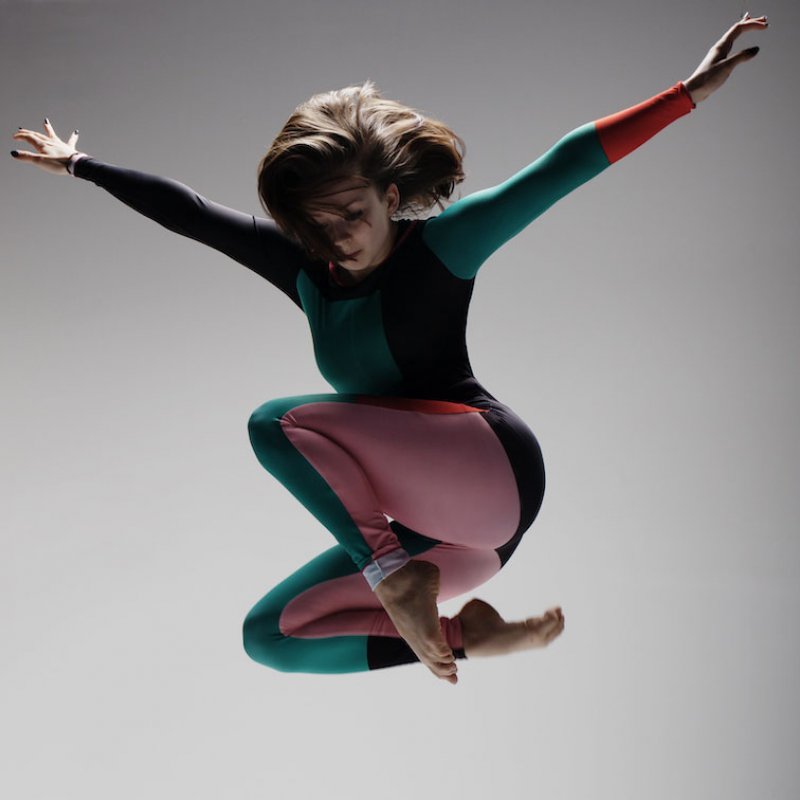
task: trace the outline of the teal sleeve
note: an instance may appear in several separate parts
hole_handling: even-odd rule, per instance
[[[466,279],[473,278],[481,265],[493,252],[518,233],[558,200],[640,146],[669,124],[692,110],[695,104],[684,84],[680,81],[667,89],[635,105],[578,127],[563,137],[541,157],[499,185],[472,194],[456,202],[439,215],[426,221],[422,236],[424,242],[454,275]]]
[[[438,216],[427,221],[423,230],[423,240],[451,272],[464,279],[472,278],[487,258],[561,198],[605,169],[610,163],[600,143],[594,122],[590,122],[568,133],[539,158],[500,184],[471,194],[457,201]]]

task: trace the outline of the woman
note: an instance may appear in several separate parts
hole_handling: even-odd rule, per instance
[[[276,285],[308,316],[318,367],[337,392],[280,398],[258,407],[249,420],[249,435],[257,457],[335,536],[339,542],[283,581],[254,606],[244,622],[244,648],[256,661],[283,671],[342,673],[422,661],[437,677],[457,683],[457,658],[506,653],[548,644],[564,630],[564,617],[559,607],[520,622],[508,623],[485,601],[471,599],[454,618],[438,617],[437,600],[456,596],[486,581],[507,562],[539,511],[544,491],[544,468],[537,440],[525,423],[477,382],[470,367],[465,341],[467,311],[477,271],[489,256],[552,204],[694,108],[722,84],[736,65],[754,56],[758,47],[727,56],[741,32],[767,27],[767,20],[746,14],[716,44],[690,78],[637,105],[572,130],[540,158],[503,183],[460,199],[439,215],[422,219],[397,218],[398,212],[440,205],[462,180],[463,141],[446,126],[378,95],[372,82],[314,96],[294,111],[258,167],[258,196],[272,220],[253,217],[209,201],[177,181],[107,164],[76,150],[77,130],[63,143],[45,118],[45,133],[20,129],[15,135],[38,150],[11,154],[46,170],[90,180],[164,227],[220,250]]]

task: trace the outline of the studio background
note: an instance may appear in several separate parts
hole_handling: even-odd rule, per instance
[[[800,639],[799,303],[796,4],[626,0],[546,3],[476,0],[201,2],[0,2],[0,99],[7,151],[0,163],[2,262],[0,297],[2,500],[0,507],[0,705],[0,794],[19,800],[47,798],[463,798],[796,798],[800,792]],[[550,209],[490,258],[477,277],[467,333],[477,379],[529,423],[544,451],[548,486],[540,515],[503,571],[475,592],[513,620],[562,605],[567,629],[547,650],[461,662],[455,688],[417,664],[348,676],[278,674],[248,659],[241,644],[241,622],[264,593],[335,540],[256,460],[246,433],[250,413],[269,398],[332,390],[316,370],[306,318],[278,289],[237,263],[140,215],[89,181],[46,173],[8,156],[18,126],[41,131],[47,115],[62,140],[79,128],[78,148],[105,162],[171,177],[220,203],[263,217],[255,189],[256,164],[296,105],[315,93],[373,79],[383,94],[446,122],[467,141],[466,180],[456,198],[506,180],[575,127],[640,102],[690,76],[709,48],[743,12],[769,15],[769,29],[740,37],[733,51],[758,44],[762,50],[705,103]],[[442,613],[455,614],[468,596],[441,605]]]

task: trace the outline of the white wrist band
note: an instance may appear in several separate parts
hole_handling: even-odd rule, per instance
[[[71,156],[66,165],[66,170],[69,174],[74,176],[74,166],[76,162],[82,158],[88,157],[88,154],[84,153],[76,153]]]

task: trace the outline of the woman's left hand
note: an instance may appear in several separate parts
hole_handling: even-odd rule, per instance
[[[768,25],[766,16],[752,18],[747,11],[742,19],[733,25],[711,49],[689,79],[683,82],[696,105],[704,100],[725,82],[735,66],[754,57],[758,51],[759,47],[752,47],[741,51],[729,58],[727,57],[736,38],[741,34],[749,30],[766,28]]]

